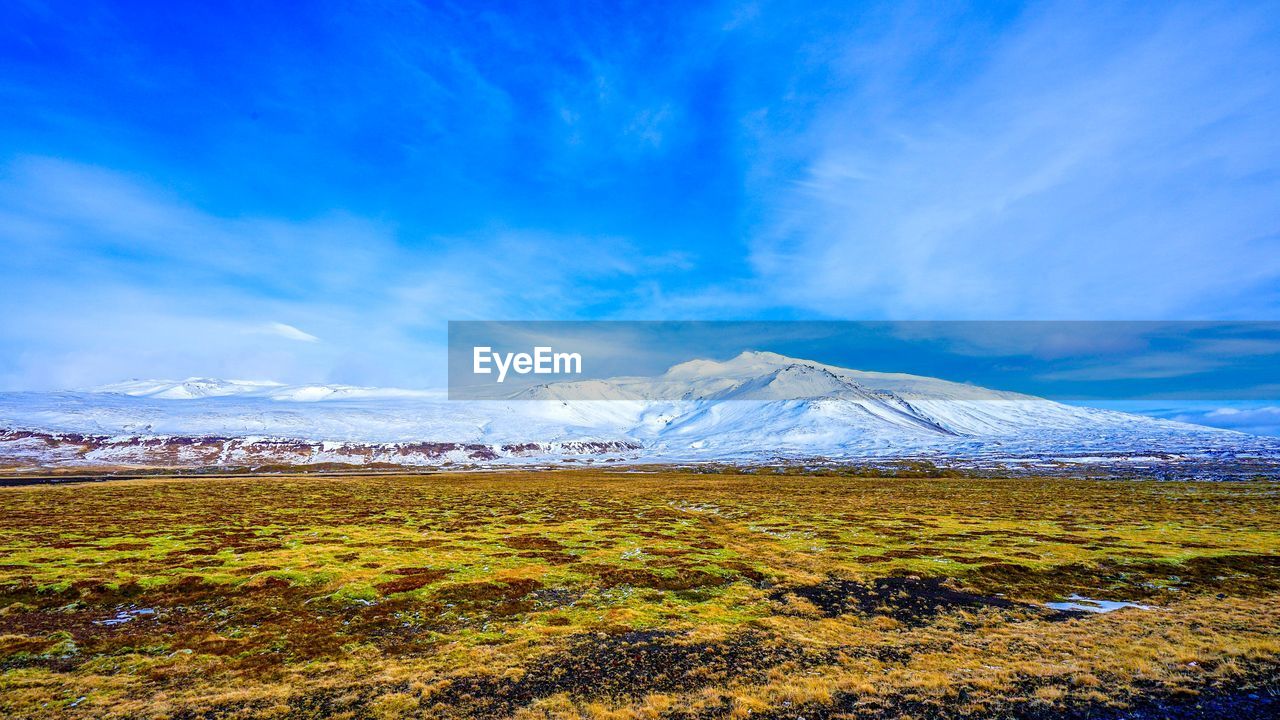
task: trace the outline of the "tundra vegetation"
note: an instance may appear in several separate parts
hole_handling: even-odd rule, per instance
[[[1226,717],[1275,712],[1280,639],[1280,485],[1264,482],[1214,483],[957,478],[870,478],[774,473],[694,473],[665,469],[652,472],[564,471],[317,477],[175,478],[0,489],[0,715],[5,717],[210,718],[550,718],[1113,717],[1137,709],[1157,717]],[[1055,611],[1044,605],[1075,595],[1143,604],[1105,614]]]

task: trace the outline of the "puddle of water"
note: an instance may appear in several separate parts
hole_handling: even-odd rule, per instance
[[[94,621],[96,624],[109,627],[123,624],[129,622],[137,617],[155,615],[155,610],[150,608],[131,608],[119,610],[115,616],[102,620]]]
[[[1145,610],[1151,609],[1151,606],[1125,601],[1113,601],[1093,599],[1073,593],[1065,601],[1044,603],[1047,608],[1062,611],[1079,611],[1095,613],[1107,613],[1124,608],[1133,608]]]

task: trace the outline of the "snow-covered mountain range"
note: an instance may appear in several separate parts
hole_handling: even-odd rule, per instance
[[[771,461],[781,458],[947,458],[961,460],[1047,458],[1070,462],[1091,457],[1254,455],[1280,457],[1280,441],[1118,412],[1072,406],[1030,396],[918,376],[857,371],[763,352],[746,352],[727,361],[695,360],[678,364],[661,375],[547,384],[529,388],[504,401],[450,401],[440,392],[325,385],[290,386],[271,382],[192,379],[178,382],[134,381],[79,392],[0,393],[0,466],[15,468],[62,466],[231,466],[330,463],[423,465],[584,461]]]

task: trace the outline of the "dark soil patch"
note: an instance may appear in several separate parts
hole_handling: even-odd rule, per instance
[[[521,678],[513,680],[484,677],[460,677],[430,699],[432,703],[448,708],[453,715],[477,718],[503,717],[536,700],[562,692],[585,698],[637,698],[647,693],[685,691],[719,684],[729,680],[750,682],[762,680],[769,669],[792,662],[798,670],[832,662],[832,658],[797,647],[769,643],[762,635],[749,633],[723,643],[683,643],[676,634],[665,631],[632,631],[619,634],[577,636],[566,650],[550,654],[532,664]]]
[[[832,577],[819,584],[780,589],[771,596],[774,600],[785,601],[788,595],[800,597],[810,602],[829,618],[848,613],[888,616],[905,623],[919,623],[939,614],[959,610],[973,610],[989,607],[1010,609],[1016,608],[1041,611],[1036,608],[998,597],[980,595],[964,591],[948,585],[945,578],[884,577],[866,583]]]
[[[539,581],[531,579],[520,579],[508,581],[460,583],[443,587],[434,593],[433,598],[442,604],[469,607],[482,607],[488,612],[498,615],[512,615],[533,609],[533,601],[527,597],[535,591],[543,587]]]
[[[404,567],[389,569],[386,572],[390,574],[406,576],[413,576],[427,574],[437,574],[441,577],[452,573],[452,570],[428,567]]]
[[[414,569],[398,569],[395,573],[404,575],[398,579],[378,584],[374,587],[381,593],[390,594],[415,590],[432,584],[452,573],[448,570],[416,568]],[[405,570],[416,570],[416,572],[402,572]]]
[[[768,582],[768,576],[762,572],[742,562],[734,561],[721,563],[723,568],[736,572],[759,586]]]
[[[503,539],[503,543],[509,547],[520,550],[551,550],[556,551],[565,549],[563,545],[554,539],[537,536],[524,535],[522,536],[514,536]]]

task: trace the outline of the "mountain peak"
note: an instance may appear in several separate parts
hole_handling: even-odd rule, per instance
[[[802,360],[786,356],[770,351],[744,350],[730,362],[736,362],[740,361],[749,362],[759,362],[777,364],[784,364],[807,363],[812,361]]]
[[[747,350],[728,360],[695,359],[674,365],[665,372],[665,377],[672,379],[718,378],[742,378],[767,374],[779,368],[791,365],[797,365],[818,368],[822,366],[812,361],[788,357],[774,352]]]

